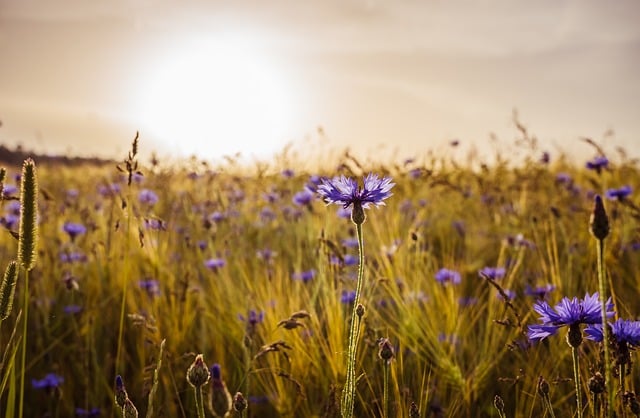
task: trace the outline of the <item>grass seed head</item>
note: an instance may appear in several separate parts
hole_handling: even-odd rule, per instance
[[[21,204],[20,213],[18,252],[20,264],[28,271],[35,267],[38,234],[37,219],[37,199],[38,189],[35,162],[30,158],[24,161],[21,179],[21,187],[20,200]]]
[[[16,285],[18,277],[18,270],[16,261],[11,261],[7,267],[1,284],[0,285],[0,321],[4,320],[11,314]]]

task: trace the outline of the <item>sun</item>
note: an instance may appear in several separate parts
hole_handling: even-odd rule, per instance
[[[246,157],[264,157],[281,150],[286,142],[293,115],[290,89],[283,74],[279,72],[273,62],[251,43],[226,36],[219,38],[201,38],[180,43],[171,51],[155,62],[146,79],[141,81],[134,118],[141,131],[160,143],[166,151],[178,156],[194,155],[206,158],[212,158],[239,153]]]

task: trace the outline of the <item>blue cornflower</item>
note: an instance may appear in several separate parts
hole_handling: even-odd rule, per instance
[[[493,280],[495,280],[503,278],[506,272],[505,268],[503,267],[485,267],[478,272],[480,276],[485,276]]]
[[[545,301],[537,301],[534,305],[534,309],[540,316],[540,320],[542,324],[529,325],[528,337],[532,341],[540,341],[556,333],[560,327],[566,326],[573,327],[583,324],[593,325],[598,324],[602,321],[601,307],[598,292],[596,292],[592,295],[586,294],[584,299],[580,300],[576,297],[570,299],[565,297],[553,308]],[[607,302],[607,310],[606,315],[609,317],[614,315],[613,309],[613,305],[610,298]]]
[[[32,387],[35,389],[44,389],[48,390],[50,389],[54,389],[60,386],[64,382],[64,378],[54,373],[48,373],[44,378],[39,380],[35,379],[32,379]]]
[[[640,321],[619,319],[609,325],[611,326],[611,333],[616,339],[617,343],[625,343],[632,347],[636,347],[640,346]],[[587,327],[585,330],[588,339],[598,342],[603,342],[603,333],[601,324],[595,324]]]
[[[600,171],[608,166],[609,160],[604,156],[598,156],[593,159],[592,160],[587,162],[585,166],[588,169],[597,171],[599,173]]]
[[[293,273],[291,277],[295,280],[299,280],[305,283],[309,282],[311,280],[316,276],[316,271],[315,269],[311,269],[311,270]]]
[[[541,299],[545,299],[548,294],[553,291],[556,287],[550,284],[546,284],[546,285],[533,288],[531,286],[527,285],[523,293],[528,296],[535,297]]]
[[[246,322],[248,327],[249,326],[254,327],[258,324],[263,322],[265,313],[266,312],[262,311],[258,314],[255,310],[251,309],[248,313],[247,317],[245,319],[245,316],[241,314],[238,314],[238,319],[243,322]]]
[[[313,200],[314,194],[311,190],[310,190],[306,188],[301,191],[296,193],[293,197],[292,200],[296,205],[303,206],[309,206]]]
[[[93,418],[101,416],[101,412],[100,408],[95,407],[90,409],[77,408],[75,409],[75,413],[77,417],[84,417]]]
[[[85,226],[83,224],[70,222],[65,222],[62,228],[64,232],[66,232],[69,236],[72,241],[74,241],[76,237],[80,235],[85,234],[87,230]]]
[[[355,291],[351,291],[343,290],[341,293],[341,297],[340,299],[342,304],[353,304],[355,300],[356,293]]]
[[[82,312],[83,308],[81,306],[77,305],[68,305],[63,308],[63,312],[70,315],[77,314],[81,312]]]
[[[333,203],[340,204],[345,208],[352,206],[356,207],[367,208],[371,203],[377,206],[384,205],[384,200],[391,196],[390,190],[395,185],[388,176],[381,179],[375,174],[370,173],[364,179],[364,187],[360,188],[356,180],[342,176],[331,179],[323,179],[322,183],[318,187],[318,192],[323,199],[329,204]]]
[[[158,281],[154,279],[143,279],[145,280],[140,280],[138,283],[139,287],[147,293],[150,297],[159,296],[160,294],[160,286]]]
[[[226,263],[225,259],[221,258],[213,258],[206,260],[204,263],[206,267],[212,270],[216,271],[220,268],[225,267]]]
[[[461,276],[459,272],[445,268],[441,268],[435,275],[435,280],[442,284],[449,282],[453,284],[461,284]]]
[[[605,196],[610,200],[617,200],[621,201],[628,197],[632,192],[632,188],[628,184],[617,189],[609,189],[605,192]]]
[[[139,193],[138,198],[141,203],[151,206],[155,205],[158,201],[159,199],[156,193],[151,190],[147,189],[142,189]]]

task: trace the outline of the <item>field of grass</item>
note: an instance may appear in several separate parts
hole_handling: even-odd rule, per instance
[[[312,173],[301,164],[282,160],[272,166],[240,167],[231,162],[214,167],[195,163],[169,168],[144,162],[150,157],[131,155],[127,165],[73,167],[36,164],[38,183],[38,238],[35,265],[28,273],[28,299],[24,267],[20,267],[11,313],[0,324],[0,417],[56,417],[123,416],[113,397],[120,393],[115,376],[121,376],[129,399],[142,417],[197,417],[194,389],[185,378],[198,353],[215,375],[203,388],[206,417],[227,407],[227,396],[241,392],[248,403],[243,417],[337,417],[346,373],[347,343],[358,270],[356,228],[340,205],[326,205],[315,191],[320,180],[343,174],[360,182],[368,172],[390,177],[395,184],[385,206],[366,209],[367,219],[363,225],[364,281],[360,302],[365,308],[357,353],[355,417],[383,417],[385,364],[388,368],[388,417],[409,417],[412,401],[414,417],[568,417],[577,415],[572,352],[565,339],[567,327],[535,344],[527,338],[527,326],[541,323],[533,303],[544,298],[553,308],[563,297],[580,298],[598,291],[597,240],[589,233],[595,195],[602,195],[611,230],[603,243],[607,295],[612,297],[617,318],[635,320],[640,312],[640,237],[639,164],[621,154],[607,155],[608,160],[574,161],[558,154],[543,162],[535,148],[521,166],[510,166],[503,155],[490,164],[470,159],[463,163],[437,156],[396,165],[364,164],[345,154],[327,162],[327,169]],[[17,255],[20,214],[20,167],[7,167],[1,212],[0,257],[3,270]],[[605,375],[600,343],[586,339],[577,347],[584,416],[593,416],[596,406],[588,384],[597,371]],[[622,380],[630,393],[640,382],[638,369],[626,363],[626,380],[613,373],[616,392]],[[620,416],[634,416],[632,395],[616,393],[613,407]],[[540,376],[549,384],[550,411],[540,390]],[[393,358],[388,364],[380,358],[380,348],[392,349]],[[632,193],[621,192],[615,197],[611,191],[629,185]],[[504,413],[493,405],[498,394],[504,404]],[[26,337],[24,370],[20,362]]]

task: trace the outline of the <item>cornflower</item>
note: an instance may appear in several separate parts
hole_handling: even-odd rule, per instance
[[[380,178],[374,174],[370,173],[363,179],[363,187],[359,187],[357,180],[342,176],[331,179],[323,179],[322,183],[318,185],[317,192],[328,205],[332,203],[341,205],[343,210],[351,209],[351,220],[355,225],[359,251],[359,263],[358,276],[354,300],[348,341],[347,360],[347,374],[341,401],[341,413],[343,418],[351,418],[353,414],[356,393],[356,356],[360,327],[366,309],[359,301],[364,280],[364,256],[362,226],[366,219],[364,210],[372,205],[378,206],[385,205],[384,201],[393,194],[390,191],[395,184],[387,177]]]
[[[532,341],[540,341],[552,335],[555,335],[559,328],[566,326],[571,327],[577,327],[581,324],[594,325],[601,323],[601,309],[599,301],[599,295],[597,291],[592,295],[586,293],[585,298],[581,300],[575,297],[571,299],[565,297],[553,308],[544,300],[537,301],[534,305],[534,309],[540,316],[540,320],[543,324],[529,325],[528,337]],[[610,298],[607,302],[607,310],[606,314],[609,318],[614,315],[613,309],[613,305]],[[576,346],[580,344],[579,341]]]

